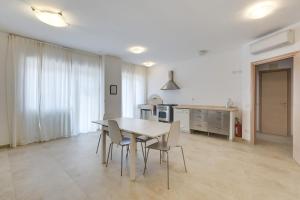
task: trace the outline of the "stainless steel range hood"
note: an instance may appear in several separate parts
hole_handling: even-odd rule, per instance
[[[178,85],[174,82],[173,73],[174,73],[173,71],[169,71],[169,81],[160,89],[163,90],[176,90],[180,89]]]

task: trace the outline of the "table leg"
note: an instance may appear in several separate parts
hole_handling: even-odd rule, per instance
[[[108,132],[104,131],[104,125],[102,128],[102,138],[101,142],[102,150],[102,164],[105,164],[106,162],[106,137],[107,133]]]
[[[137,149],[136,136],[135,134],[131,134],[130,152],[130,179],[131,181],[135,181],[136,177],[136,163]]]
[[[165,163],[166,159],[166,152],[162,151],[162,161],[164,161]],[[162,138],[162,143],[166,143],[166,135],[163,135]]]

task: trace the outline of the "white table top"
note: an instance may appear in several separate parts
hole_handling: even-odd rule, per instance
[[[168,133],[170,129],[170,125],[171,124],[154,121],[138,119],[128,118],[116,118],[111,120],[116,120],[121,130],[127,132],[150,137],[156,137],[164,135]],[[93,123],[99,124],[103,126],[108,126],[108,121],[106,120],[100,120],[96,121],[93,121]]]

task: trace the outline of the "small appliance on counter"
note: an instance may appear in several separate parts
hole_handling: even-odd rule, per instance
[[[230,108],[234,106],[234,104],[231,98],[230,97],[227,101],[226,105],[225,106],[226,108]]]
[[[148,104],[142,104],[138,105],[138,109],[140,110],[140,119],[151,120],[157,120],[157,105],[163,103],[163,101],[160,96],[156,95],[151,95],[148,100],[147,103]]]
[[[163,122],[169,123],[173,122],[174,116],[174,109],[173,107],[178,105],[176,104],[158,104],[157,107],[158,117],[158,121]]]

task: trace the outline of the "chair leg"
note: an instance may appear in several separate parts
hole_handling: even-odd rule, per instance
[[[112,143],[109,145],[109,149],[106,163],[106,168],[108,165],[108,163],[111,149]]]
[[[144,148],[142,142],[140,142],[143,156],[144,160],[145,162],[145,159]]]
[[[145,158],[145,163],[144,170],[143,174],[145,174],[146,170],[146,167],[149,154],[150,149],[149,147],[146,155]]]
[[[122,146],[121,149],[121,176],[122,176],[123,162],[123,147],[125,146]]]
[[[145,155],[144,160],[146,156],[147,147],[146,143],[147,143],[145,140],[144,146],[145,144],[144,149]]]
[[[169,186],[169,154],[167,150],[166,154],[167,152],[167,183],[168,189],[170,189]]]
[[[101,132],[100,134],[97,147],[96,151],[96,155],[98,152],[99,146],[101,138],[101,134],[102,136]]]
[[[161,153],[162,153],[160,149],[160,165],[162,160],[161,157]]]
[[[183,148],[181,145],[181,150],[184,163],[185,171],[186,173],[187,171],[185,159]]]
[[[144,145],[144,151],[143,151],[145,155],[144,156],[144,166],[145,164],[144,168],[147,168],[146,163],[146,154],[147,148],[146,150],[147,145],[145,140]],[[143,147],[142,148],[143,150]]]
[[[113,145],[112,143],[111,150],[111,157],[110,157],[112,161],[113,149]]]
[[[130,145],[127,146],[126,159],[128,159],[129,146]]]

